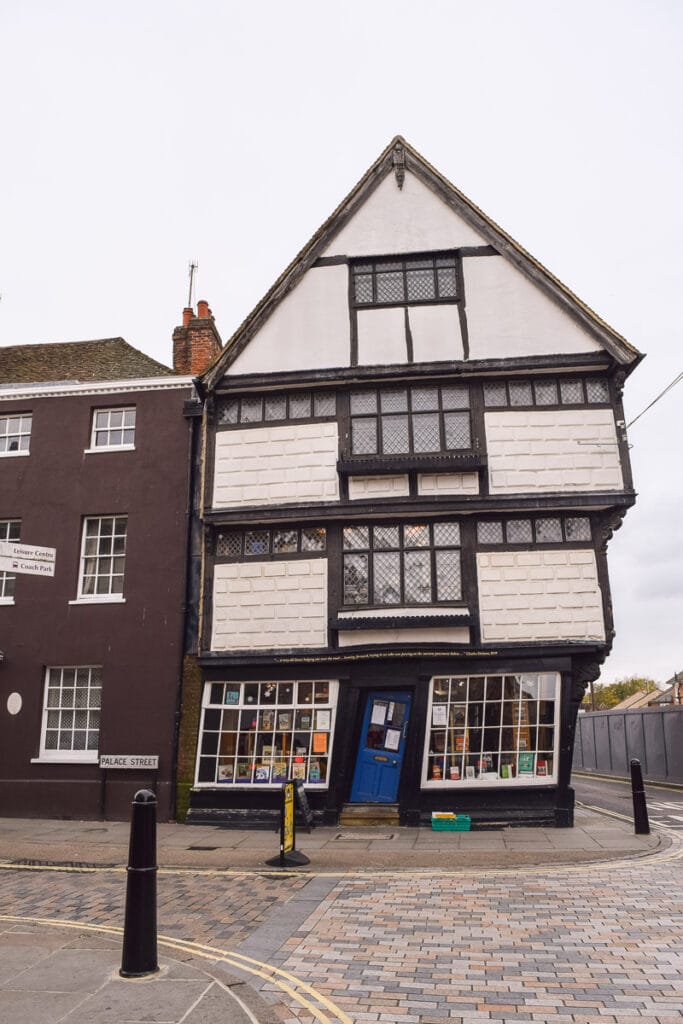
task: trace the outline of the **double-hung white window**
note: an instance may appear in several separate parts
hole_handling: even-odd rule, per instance
[[[46,672],[40,752],[40,760],[71,761],[97,761],[100,719],[102,676],[102,668],[95,666],[82,667],[49,667]]]
[[[32,424],[32,414],[14,414],[6,416],[0,416],[0,457],[7,456],[28,455],[29,453]]]
[[[130,450],[134,448],[135,437],[136,411],[135,407],[121,407],[115,408],[95,409],[93,415],[90,451],[115,450]]]
[[[0,603],[4,603],[9,604],[13,603],[15,582],[16,578],[15,574],[11,572],[0,570]],[[20,520],[0,520],[0,541],[5,542],[12,541],[17,542],[20,538]]]
[[[103,517],[89,517],[84,520],[79,581],[78,600],[122,600],[123,588],[127,525],[127,516],[107,516]]]

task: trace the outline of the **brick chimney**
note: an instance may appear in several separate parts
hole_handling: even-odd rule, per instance
[[[192,307],[185,307],[182,316],[182,325],[175,328],[173,332],[173,368],[177,374],[197,376],[201,374],[218,355],[222,348],[222,341],[215,325],[214,317],[206,300],[199,300],[197,304],[197,314],[195,315]]]

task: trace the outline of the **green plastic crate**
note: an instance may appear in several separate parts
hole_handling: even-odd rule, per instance
[[[454,814],[453,816],[447,817],[432,817],[432,830],[439,831],[471,831],[471,816],[464,814]]]

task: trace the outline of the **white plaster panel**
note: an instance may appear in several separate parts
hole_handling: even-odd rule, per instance
[[[605,630],[601,594],[594,551],[566,549],[511,552],[477,553],[477,566],[481,635],[482,642],[560,640],[605,640]]]
[[[572,410],[504,410],[485,413],[485,423],[490,494],[528,492],[581,491],[605,491],[622,490],[624,485],[613,413],[611,409],[588,408]]]
[[[470,640],[470,630],[466,627],[431,627],[427,628],[370,629],[339,631],[338,640],[340,647],[348,647],[372,644],[429,643],[468,644]]]
[[[470,354],[471,359],[501,358],[525,355],[560,354],[599,351],[602,346],[541,290],[505,259],[500,256],[485,257],[464,257],[463,268]]]
[[[409,307],[409,318],[413,347],[413,357],[415,362],[451,361],[464,359],[464,353],[458,308],[454,305],[427,305]]]
[[[358,366],[397,364],[407,363],[407,346],[404,307],[392,308],[364,309],[358,311],[357,319],[358,331]]]
[[[339,255],[354,256],[408,253],[463,246],[489,244],[464,219],[455,212],[411,172],[407,170],[402,190],[398,188],[394,174],[389,174],[372,193],[350,220],[334,238],[324,252],[326,256]]]
[[[350,362],[350,327],[348,297],[348,268],[344,266],[328,266],[308,270],[294,289],[282,301],[227,371],[229,375],[278,371],[348,366]]]
[[[419,474],[417,487],[419,495],[434,495],[479,494],[479,476],[475,471],[465,473],[441,473]]]
[[[407,475],[398,475],[396,476],[350,476],[348,482],[349,500],[355,500],[367,498],[402,497],[409,495],[409,479]]]
[[[297,501],[330,501],[339,499],[339,486],[336,465],[338,454],[338,430],[336,422],[324,423],[305,423],[258,427],[216,432],[213,507],[273,505]]]
[[[327,646],[327,559],[314,559],[268,562],[254,562],[214,566],[213,611],[211,649],[215,651]],[[275,565],[284,567],[284,573],[273,575],[271,571]]]

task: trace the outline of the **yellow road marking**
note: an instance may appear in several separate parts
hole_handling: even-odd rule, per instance
[[[310,1012],[320,1024],[333,1024],[332,1020],[308,999],[298,992],[297,988],[311,996],[315,1001],[328,1009],[341,1024],[353,1024],[353,1020],[325,996],[310,985],[289,972],[241,954],[169,936],[159,935],[157,941],[160,946],[186,952],[208,960],[224,962],[276,986],[296,1003]],[[119,937],[123,935],[123,929],[119,927],[32,917],[0,914],[0,922],[26,923],[80,930],[84,929]]]

